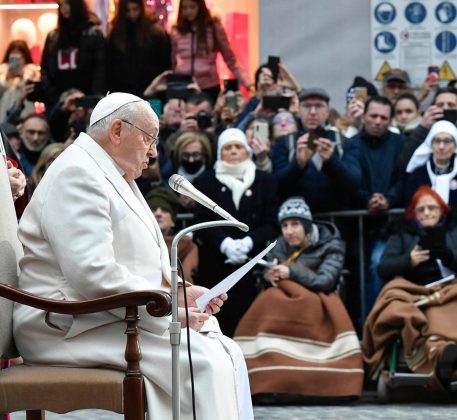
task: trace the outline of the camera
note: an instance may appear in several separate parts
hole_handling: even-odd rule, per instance
[[[75,100],[75,104],[77,107],[81,107],[85,109],[93,109],[96,105],[100,99],[98,96],[82,96],[84,97],[76,98]]]
[[[212,126],[212,114],[206,111],[199,111],[193,118],[197,121],[198,127],[202,130],[204,130]]]

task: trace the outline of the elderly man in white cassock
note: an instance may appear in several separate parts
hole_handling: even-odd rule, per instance
[[[138,97],[123,93],[113,93],[100,100],[91,115],[89,128],[53,162],[35,192],[20,222],[19,237],[23,244],[25,254],[20,263],[21,271],[19,285],[22,289],[50,299],[69,300],[92,299],[119,293],[152,289],[170,290],[170,263],[167,249],[158,224],[134,181],[148,165],[149,158],[156,156],[159,121],[147,102]],[[14,309],[14,333],[16,344],[26,363],[86,367],[108,365],[125,369],[124,310],[77,316],[46,314],[40,310],[17,304]],[[216,319],[209,314],[218,312],[227,295],[212,300],[203,313],[195,307],[195,299],[206,290],[196,285],[186,288],[190,305],[191,344],[196,392],[196,410],[200,419],[253,419],[246,368],[242,355],[235,343],[221,334]],[[151,318],[145,311],[140,313],[139,332],[143,358],[141,364],[146,386],[147,404],[154,419],[171,419],[171,352],[168,329],[170,318]],[[190,375],[186,356],[181,358],[181,415],[184,420],[192,418]],[[180,321],[185,324],[185,316],[180,308]],[[186,335],[182,334],[182,347],[186,346]]]

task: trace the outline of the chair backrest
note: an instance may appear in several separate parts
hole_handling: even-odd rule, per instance
[[[18,278],[18,260],[23,254],[23,250],[17,235],[17,220],[4,156],[0,154],[0,259],[0,282],[17,286]],[[0,357],[9,358],[17,356],[12,333],[12,320],[13,302],[0,297]],[[0,136],[0,142],[2,141]]]

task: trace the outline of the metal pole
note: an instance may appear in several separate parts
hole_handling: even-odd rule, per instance
[[[173,240],[171,248],[171,282],[172,310],[172,320],[169,327],[170,337],[170,342],[172,350],[172,406],[173,420],[180,420],[180,383],[179,360],[179,353],[181,334],[181,324],[178,320],[178,285],[177,248],[179,240],[189,232],[212,227],[221,226],[228,226],[237,227],[243,231],[247,232],[249,228],[246,224],[236,221],[219,220],[207,222],[197,224],[184,229],[177,233]]]

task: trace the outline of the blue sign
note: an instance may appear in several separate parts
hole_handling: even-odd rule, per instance
[[[386,31],[384,31],[377,34],[374,41],[375,48],[380,52],[383,53],[389,53],[395,49],[396,45],[396,39],[394,35],[390,32]]]
[[[446,24],[450,23],[455,20],[457,13],[457,11],[455,5],[450,2],[446,1],[445,2],[439,3],[435,10],[435,15],[438,21],[444,24]]]
[[[406,7],[405,12],[405,16],[408,21],[413,24],[418,24],[424,21],[426,16],[426,9],[422,3],[416,2],[412,2]]]
[[[377,21],[382,24],[389,24],[395,19],[396,15],[396,10],[393,4],[392,4],[388,2],[381,2],[381,3],[377,5],[374,11],[374,14]]]
[[[457,45],[457,39],[453,32],[448,31],[444,31],[439,33],[436,37],[435,42],[436,48],[443,53],[448,53],[452,52],[456,47]]]

